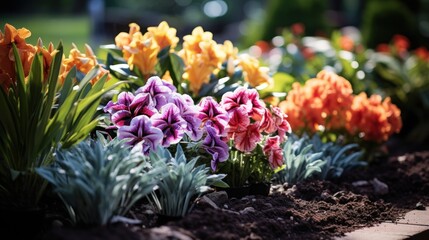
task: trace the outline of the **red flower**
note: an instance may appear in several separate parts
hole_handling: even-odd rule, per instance
[[[425,61],[429,61],[429,51],[424,47],[420,47],[415,50],[415,55],[419,58]]]
[[[304,33],[305,29],[305,28],[304,24],[300,23],[296,23],[291,26],[291,30],[294,35],[302,35]]]
[[[407,51],[407,50],[409,47],[409,42],[408,38],[402,35],[401,35],[398,34],[393,36],[393,43],[395,47],[398,51],[399,53]]]
[[[268,158],[269,163],[272,169],[275,169],[282,166],[283,164],[283,153],[281,148],[280,147],[280,141],[281,141],[279,136],[275,136],[273,137],[269,137],[267,140],[263,149],[264,153]]]
[[[246,130],[250,123],[250,120],[244,106],[240,106],[240,107],[234,109],[230,114],[230,118],[228,124],[229,126],[227,132],[228,130],[228,135],[233,138],[234,133],[238,132],[242,132]]]
[[[260,132],[259,131],[259,123],[253,123],[255,124],[250,124],[246,129],[245,131],[240,132],[236,132],[234,136],[235,147],[239,150],[246,153],[249,153],[254,150],[258,142],[261,140],[262,136]]]
[[[380,44],[376,47],[376,51],[379,52],[384,53],[388,53],[390,52],[390,48],[388,44],[382,43],[384,44]]]

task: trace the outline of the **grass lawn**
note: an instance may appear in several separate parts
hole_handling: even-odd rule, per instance
[[[7,22],[17,28],[26,28],[32,32],[31,37],[27,39],[27,43],[35,45],[39,36],[46,47],[51,41],[56,48],[61,40],[63,44],[64,48],[64,52],[67,56],[72,47],[72,43],[76,44],[80,51],[84,53],[84,44],[87,43],[92,47],[94,51],[97,51],[98,46],[91,45],[91,36],[90,38],[91,26],[90,17],[85,15],[79,16],[62,16],[40,15],[31,16],[28,15],[24,16],[4,16],[0,19],[1,31],[4,32],[4,26]]]

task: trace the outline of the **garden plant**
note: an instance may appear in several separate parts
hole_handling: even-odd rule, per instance
[[[429,178],[427,168],[429,153],[424,151],[411,157],[391,155],[388,143],[393,137],[401,136],[403,129],[419,140],[427,138],[427,125],[423,124],[427,111],[420,111],[421,106],[427,107],[427,88],[428,51],[422,47],[412,52],[397,39],[375,50],[367,49],[337,32],[329,39],[303,37],[298,24],[279,35],[257,56],[249,49],[239,49],[229,40],[217,44],[212,34],[199,26],[181,40],[176,36],[177,30],[163,20],[159,25],[142,30],[137,23],[129,23],[129,32],[119,32],[109,45],[100,45],[97,56],[88,44],[83,53],[75,46],[66,54],[60,42],[56,50],[51,42],[46,48],[40,39],[35,46],[25,42],[31,31],[6,24],[0,35],[0,183],[0,210],[8,214],[1,215],[1,224],[11,234],[19,238],[34,239],[95,239],[101,234],[106,239],[155,239],[165,237],[184,239],[276,239],[333,238],[360,227],[398,218],[418,198],[424,205],[428,200]],[[30,208],[42,211],[40,218],[24,222],[25,217],[15,216]],[[269,187],[264,193],[256,191],[256,185],[262,183]],[[249,189],[243,195],[234,195],[231,189]],[[398,179],[403,182],[412,181],[413,186],[393,185]],[[412,116],[419,116],[416,126],[409,126]],[[165,223],[161,221],[164,216],[174,217]],[[326,46],[322,51],[310,46]]]

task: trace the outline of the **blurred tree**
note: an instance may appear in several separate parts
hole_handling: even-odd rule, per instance
[[[14,0],[5,5],[0,8],[0,13],[5,15],[24,14],[79,14],[86,13],[87,9],[87,0],[40,0],[36,1],[32,0]]]
[[[365,45],[370,48],[376,48],[379,43],[389,43],[395,34],[400,34],[406,36],[410,41],[410,47],[414,48],[420,45],[420,40],[418,24],[418,11],[420,4],[420,0],[367,0],[363,15],[362,29],[363,40]]]
[[[270,0],[267,3],[267,7],[265,17],[261,31],[260,39],[269,41],[275,36],[281,34],[283,28],[288,27],[295,23],[302,23],[305,27],[305,35],[315,35],[326,34],[329,29],[327,20],[325,14],[328,6],[327,1],[313,0],[308,0],[304,1],[300,0]]]

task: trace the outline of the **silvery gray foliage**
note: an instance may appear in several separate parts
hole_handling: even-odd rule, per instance
[[[273,181],[284,184],[285,183],[292,185],[321,172],[323,167],[326,163],[321,159],[322,155],[322,152],[311,152],[312,146],[313,145],[309,144],[303,145],[304,140],[302,139],[295,141],[288,139],[283,148],[284,168],[274,174]]]
[[[289,139],[294,142],[301,147],[311,144],[312,145],[311,152],[322,152],[321,158],[326,164],[322,166],[321,172],[318,176],[322,179],[331,179],[341,177],[344,171],[367,165],[367,162],[361,160],[364,153],[356,143],[342,144],[338,142],[323,142],[318,134],[314,134],[311,138],[307,135],[305,135],[299,138],[295,135],[291,135]]]
[[[166,171],[166,174],[158,183],[156,191],[153,192],[149,198],[152,203],[160,214],[168,216],[185,216],[192,208],[194,200],[210,189],[211,185],[223,186],[227,185],[222,180],[225,176],[225,174],[210,174],[210,168],[203,164],[195,167],[198,157],[192,159],[188,161],[180,144],[178,144],[174,157],[173,157],[168,149],[160,147],[150,153],[150,159],[153,166],[160,167]]]
[[[86,226],[96,225],[106,225],[117,219],[121,219],[137,201],[152,192],[163,169],[156,167],[152,167],[148,158],[143,155],[141,147],[137,146],[133,148],[125,144],[124,140],[115,139],[108,141],[100,133],[97,140],[90,139],[82,142],[68,149],[57,149],[55,155],[56,162],[50,166],[38,168],[36,172],[53,185],[55,191],[64,202],[73,223]]]

